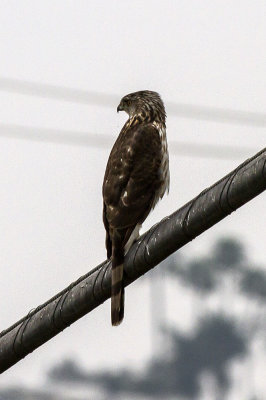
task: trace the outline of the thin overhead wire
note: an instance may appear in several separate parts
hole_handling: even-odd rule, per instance
[[[0,77],[0,90],[17,94],[35,96],[57,100],[85,104],[93,104],[98,106],[102,106],[115,108],[119,101],[121,96],[117,95],[64,87],[64,86],[45,84],[23,80]],[[255,112],[236,110],[225,108],[211,107],[198,105],[169,102],[166,101],[166,108],[168,113],[174,116],[192,119],[212,121],[223,123],[246,125],[250,125],[254,127],[266,127],[266,113]]]
[[[114,136],[103,134],[97,134],[79,131],[63,130],[51,129],[36,127],[29,127],[20,125],[8,124],[0,124],[0,137],[12,138],[24,140],[29,140],[37,142],[60,144],[83,146],[92,147],[100,149],[110,149],[115,140]],[[180,141],[169,141],[169,148],[172,155],[178,154],[180,156],[204,158],[228,160],[247,157],[259,149],[249,147],[238,147],[222,145],[202,144],[189,143]]]
[[[43,84],[35,82],[13,79],[0,77],[0,90],[8,92],[13,93],[24,95],[34,96],[69,102],[84,104],[92,104],[101,106],[114,107],[119,100],[119,96],[91,91],[88,91],[80,89],[69,88],[62,86],[47,84]]]

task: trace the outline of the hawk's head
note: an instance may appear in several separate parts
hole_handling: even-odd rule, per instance
[[[130,118],[137,116],[143,121],[148,121],[150,122],[155,121],[160,122],[165,124],[165,120],[166,116],[164,105],[162,100],[160,96],[157,92],[146,90],[132,93],[125,96],[121,99],[120,103],[117,108],[117,111],[123,111],[127,112]]]

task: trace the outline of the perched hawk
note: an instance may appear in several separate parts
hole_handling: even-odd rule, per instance
[[[116,110],[128,112],[129,118],[122,129],[111,151],[107,165],[103,183],[103,219],[106,232],[106,239],[107,257],[112,259],[111,319],[113,325],[119,325],[123,319],[124,310],[123,264],[125,254],[139,235],[139,230],[143,222],[159,200],[169,188],[169,167],[165,120],[166,116],[164,105],[158,93],[151,91],[145,90],[125,95]]]

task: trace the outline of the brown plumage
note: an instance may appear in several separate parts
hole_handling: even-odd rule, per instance
[[[107,257],[112,259],[111,319],[113,325],[119,325],[123,319],[124,310],[123,264],[125,254],[138,236],[138,231],[141,225],[157,202],[169,188],[169,176],[168,155],[165,124],[166,115],[163,103],[160,97],[156,92],[148,91],[139,91],[123,97],[116,111],[125,111],[129,114],[129,118],[122,129],[110,153],[103,182],[103,219],[106,232],[106,239]]]

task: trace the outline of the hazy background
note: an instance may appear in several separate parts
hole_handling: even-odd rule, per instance
[[[0,273],[0,330],[4,329],[105,259],[104,236],[102,217],[101,185],[109,151],[126,118],[124,113],[116,114],[116,108],[122,96],[133,91],[147,89],[159,91],[166,105],[171,177],[170,193],[149,217],[143,230],[172,212],[265,146],[266,68],[266,6],[264,1],[135,1],[2,1],[0,15],[0,179]],[[161,321],[154,321],[154,299],[151,278],[148,274],[126,290],[126,318],[119,329],[110,328],[109,301],[53,339],[1,376],[0,389],[15,387],[46,391],[55,384],[47,380],[46,372],[66,359],[75,360],[87,373],[93,374],[108,371],[118,375],[123,368],[141,375],[151,359],[156,358],[155,344],[159,339],[154,331]],[[251,267],[265,268],[265,193],[264,193],[185,247],[182,252],[187,262],[207,257],[219,237],[236,238],[245,249]],[[219,296],[219,307],[214,296],[202,296],[185,288],[168,274],[157,295],[157,305],[165,302],[163,325],[193,336],[201,326],[197,324],[203,314],[208,319],[213,311],[226,313],[231,307],[225,291]],[[263,339],[250,367],[244,367],[242,361],[230,375],[231,389],[220,398],[252,400],[261,399],[266,390],[265,375],[265,343]],[[71,384],[68,393],[74,399],[104,399],[105,394],[96,387],[94,395],[82,386],[78,388]],[[217,399],[217,381],[200,394],[202,399]],[[245,316],[246,303],[240,296],[235,302]],[[213,148],[195,148],[203,144],[217,146]],[[261,307],[261,320],[266,317]],[[195,301],[194,296],[200,296],[201,301]]]

